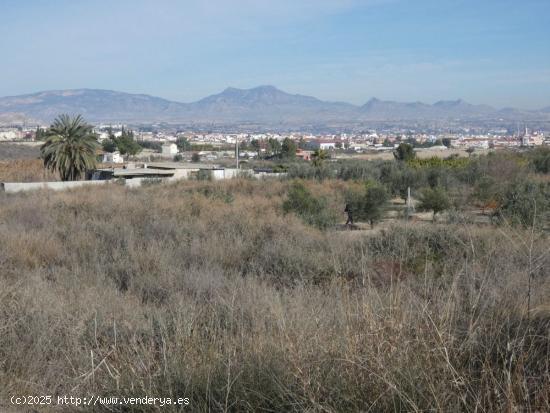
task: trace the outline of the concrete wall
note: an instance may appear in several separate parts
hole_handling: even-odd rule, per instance
[[[199,171],[199,167],[195,169],[176,169],[172,178],[170,178],[171,180],[184,179],[188,179],[192,173],[195,173]]]
[[[9,193],[13,193],[32,190],[48,189],[53,190],[63,190],[82,187],[92,185],[103,185],[115,182],[115,180],[88,180],[86,181],[69,181],[65,182],[61,181],[49,182],[10,183],[0,183],[0,190]],[[223,169],[215,169],[211,171],[212,179],[217,180],[230,179],[238,177],[250,176],[261,179],[262,178],[274,177],[279,178],[287,175],[282,173],[262,173],[254,174],[251,170]],[[146,184],[160,179],[164,182],[171,182],[184,179],[188,179],[193,172],[197,172],[199,170],[185,169],[178,169],[172,178],[135,178],[123,180],[117,179],[117,183],[125,185],[126,187],[133,188],[141,187],[144,182]]]
[[[40,182],[18,183],[0,183],[0,189],[8,193],[12,193],[31,190],[47,189],[56,190],[62,190],[81,187],[91,185],[102,185],[110,181],[69,181],[65,182],[61,181],[54,182]]]
[[[125,182],[125,186],[129,188],[134,188],[139,187],[141,186],[143,181],[149,179],[149,180],[152,178],[133,178],[131,179],[127,179],[123,182]]]
[[[263,172],[259,172],[254,174],[254,177],[258,179],[277,178],[282,178],[287,176],[287,173],[279,173]]]
[[[214,169],[210,171],[211,176],[213,180],[221,180],[225,179],[225,171],[222,169]]]
[[[254,172],[251,170],[247,170],[231,168],[226,168],[224,171],[224,177],[225,179],[229,179],[241,177],[247,177],[254,176]]]

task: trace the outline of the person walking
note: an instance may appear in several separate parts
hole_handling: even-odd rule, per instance
[[[345,225],[353,225],[353,219],[351,206],[348,202],[345,206],[344,212],[347,214],[347,220]]]

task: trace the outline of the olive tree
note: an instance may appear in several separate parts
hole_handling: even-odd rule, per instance
[[[373,229],[375,222],[380,221],[385,211],[389,196],[387,191],[383,186],[373,182],[367,182],[363,192],[349,192],[346,196],[346,201],[353,214],[354,219],[358,221],[368,221]]]
[[[426,188],[422,190],[419,198],[419,202],[418,209],[425,211],[433,211],[433,221],[435,222],[437,214],[446,210],[450,208],[451,203],[447,194],[443,187],[436,187],[434,188]]]

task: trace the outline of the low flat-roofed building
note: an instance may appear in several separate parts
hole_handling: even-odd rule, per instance
[[[172,143],[166,143],[162,145],[162,155],[165,156],[173,156],[177,154],[178,153],[178,149],[176,144]]]
[[[185,162],[187,163],[179,162],[150,162],[146,163],[146,168],[163,169],[215,169],[220,167],[217,165],[202,163],[195,163]]]
[[[296,152],[296,157],[300,158],[307,161],[311,160],[311,157],[313,153],[313,151],[298,149]]]
[[[164,169],[142,168],[115,168],[113,171],[113,178],[121,178],[130,179],[136,177],[141,177],[139,178],[147,177],[156,178],[154,177],[165,178],[174,176],[175,170],[173,169]]]
[[[123,158],[120,153],[121,152],[116,151],[111,153],[107,152],[103,154],[102,162],[107,163],[122,163],[124,162]]]
[[[127,179],[138,178],[169,178],[174,176],[175,170],[140,168],[130,167],[132,168],[107,168],[97,169],[93,171],[88,175],[88,179],[93,180],[107,180],[121,178]]]

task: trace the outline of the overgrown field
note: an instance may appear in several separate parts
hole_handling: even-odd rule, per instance
[[[30,146],[26,144],[22,144],[6,142],[0,142],[0,160],[28,159],[35,159],[39,157],[40,153],[39,146]]]
[[[39,159],[40,151],[38,146],[31,146],[4,142],[0,142],[0,182],[24,182],[58,180],[57,174],[54,174],[44,169],[43,165],[43,161]]]
[[[190,181],[129,190],[116,184],[60,193],[42,192],[0,196],[0,407],[8,406],[9,396],[27,394],[189,397],[190,405],[181,411],[260,411],[361,412],[426,411],[457,412],[550,411],[550,243],[546,231],[506,223],[482,226],[460,223],[409,223],[401,220],[374,235],[361,231],[338,231],[329,226],[323,230],[284,207],[292,182],[236,180],[219,183]],[[322,204],[320,208],[343,223],[342,209],[347,192],[364,187],[361,182],[328,179],[322,182],[304,181],[301,186]],[[153,411],[152,406],[109,407],[93,411]],[[179,411],[166,405],[161,411]]]

